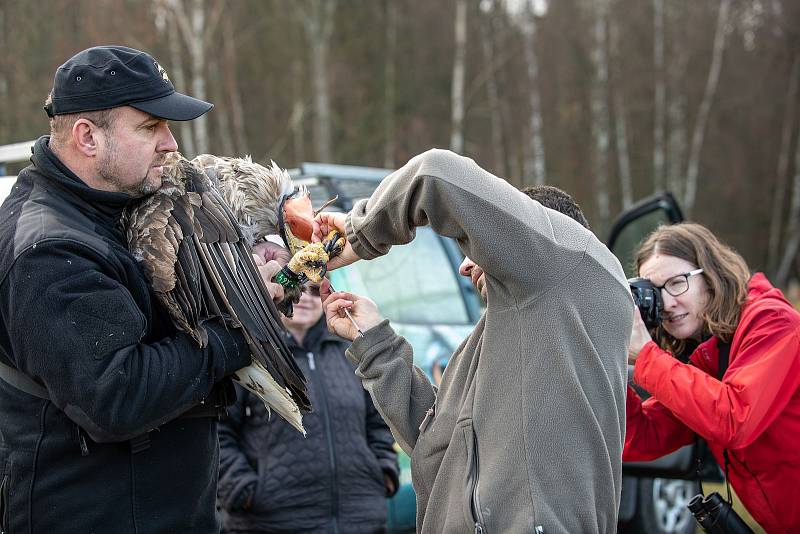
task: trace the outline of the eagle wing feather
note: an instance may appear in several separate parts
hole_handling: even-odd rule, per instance
[[[129,210],[126,216],[129,248],[142,265],[157,297],[164,306],[178,329],[187,333],[202,347],[207,344],[208,335],[203,325],[208,320],[221,319],[230,328],[241,328],[251,350],[255,366],[267,371],[271,377],[264,382],[279,388],[278,392],[265,392],[265,384],[249,385],[266,403],[269,398],[273,407],[295,426],[302,430],[302,425],[291,420],[298,408],[307,412],[311,408],[302,371],[298,367],[285,340],[285,331],[280,321],[279,314],[265,286],[235,217],[216,188],[215,180],[207,176],[202,167],[176,154],[166,162],[162,188]],[[263,370],[236,373],[247,379],[242,383],[247,386]],[[297,408],[286,406],[286,390]]]

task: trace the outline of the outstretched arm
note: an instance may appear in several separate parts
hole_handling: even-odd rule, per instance
[[[419,427],[427,411],[434,404],[436,391],[423,371],[413,365],[413,351],[407,341],[394,333],[387,321],[382,319],[374,303],[370,299],[346,292],[330,293],[330,284],[325,280],[320,288],[320,295],[322,299],[328,325],[330,331],[346,339],[355,340],[346,353],[349,360],[358,365],[356,373],[371,396],[377,410],[388,424],[394,436],[405,452],[411,453],[419,433]],[[351,314],[348,318],[345,309]]]
[[[561,214],[545,208],[503,180],[482,169],[472,160],[444,150],[431,150],[415,157],[402,167],[384,179],[369,199],[357,202],[348,215],[321,213],[316,219],[318,236],[330,229],[345,229],[348,243],[340,258],[331,262],[329,268],[335,268],[359,259],[371,259],[387,253],[392,245],[409,243],[414,237],[417,227],[428,225],[439,234],[455,239],[464,253],[482,267],[495,294],[492,298],[512,301],[520,295],[532,298],[547,291],[582,260],[589,241],[596,238],[578,223]]]

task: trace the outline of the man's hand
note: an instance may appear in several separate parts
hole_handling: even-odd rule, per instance
[[[282,269],[282,265],[278,261],[274,260],[265,261],[264,257],[254,253],[253,258],[268,292],[276,304],[284,300],[285,296],[283,286],[277,283],[272,282],[273,277]]]
[[[628,362],[634,365],[640,351],[648,342],[652,341],[649,331],[645,325],[638,308],[635,305],[633,311],[634,315],[631,336],[628,351]]]
[[[313,225],[313,229],[312,242],[321,242],[332,231],[338,231],[342,236],[346,237],[345,224],[346,214],[342,213],[326,212],[321,212],[315,218]],[[360,259],[353,249],[345,237],[345,245],[343,251],[338,255],[330,259],[327,265],[327,270],[333,270],[351,264]]]
[[[359,335],[358,328],[363,332],[377,325],[383,320],[374,302],[368,298],[345,292],[337,292],[331,293],[330,282],[325,278],[320,287],[320,297],[323,301],[323,306],[329,331],[345,339],[352,341]],[[349,310],[353,320],[357,323],[358,329],[346,315],[345,310]]]
[[[286,248],[276,243],[269,241],[263,241],[253,246],[252,250],[253,254],[260,257],[264,260],[264,263],[274,260],[278,262],[282,266],[286,265],[291,258],[290,253]]]

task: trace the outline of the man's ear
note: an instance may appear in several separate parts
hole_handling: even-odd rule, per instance
[[[97,136],[101,130],[92,122],[85,118],[80,118],[73,124],[72,131],[72,138],[78,151],[86,157],[92,157],[96,156],[98,147],[98,141]]]

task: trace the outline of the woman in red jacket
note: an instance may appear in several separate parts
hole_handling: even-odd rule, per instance
[[[637,312],[629,349],[629,361],[634,364],[634,381],[653,395],[644,403],[632,388],[628,387],[626,439],[623,457],[626,461],[653,460],[692,442],[697,434],[706,440],[720,466],[725,466],[724,450],[727,454],[728,480],[753,518],[769,533],[800,533],[800,315],[761,272],[751,276],[744,259],[701,225],[685,223],[659,228],[642,243],[635,257],[638,273],[659,288],[664,302],[661,325],[649,332]],[[729,344],[729,365],[718,380],[720,347]]]

